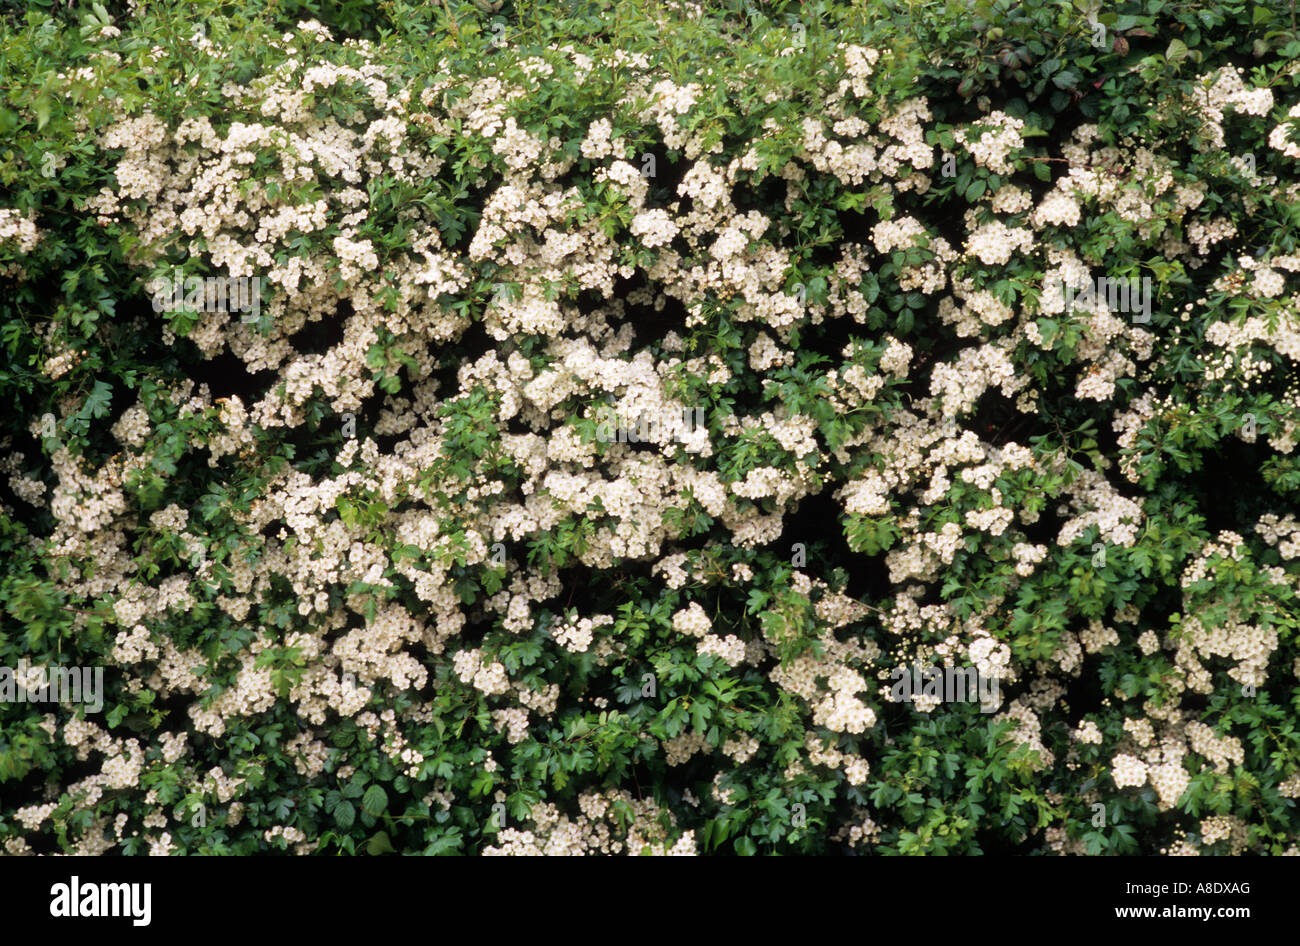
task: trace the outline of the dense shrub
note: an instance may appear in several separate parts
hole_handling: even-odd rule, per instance
[[[0,46],[0,394],[11,419],[0,433],[0,667],[105,667],[103,706],[0,703],[0,841],[7,852],[800,853],[1298,853],[1297,649],[1300,199],[1296,28],[1292,11],[1251,2],[991,3],[269,3],[5,4]],[[997,684],[991,702],[890,697],[896,669],[965,666]]]

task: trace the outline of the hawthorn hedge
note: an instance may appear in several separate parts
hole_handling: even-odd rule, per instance
[[[1300,41],[1293,4],[1127,0],[1101,8],[1055,0],[948,2],[172,2],[65,5],[0,3],[0,537],[0,843],[6,853],[454,853],[1300,854],[1298,692],[1300,251]],[[55,670],[102,673],[95,697],[40,699]],[[943,689],[960,673],[980,682],[981,701]],[[922,690],[900,700],[894,687],[915,669]]]

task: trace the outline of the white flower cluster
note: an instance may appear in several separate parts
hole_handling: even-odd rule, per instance
[[[1024,128],[1024,122],[1000,111],[993,111],[980,119],[976,126],[957,129],[953,137],[965,146],[977,164],[999,174],[1010,174],[1014,169],[1007,157],[1023,146],[1023,140],[1019,132]]]
[[[711,622],[699,603],[692,601],[688,606],[673,615],[672,624],[675,631],[692,637],[703,638],[711,630]]]

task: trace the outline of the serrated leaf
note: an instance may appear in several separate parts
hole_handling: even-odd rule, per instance
[[[1060,72],[1051,78],[1052,83],[1059,89],[1067,91],[1075,89],[1077,86],[1080,78],[1078,74],[1068,69]]]
[[[362,798],[362,809],[374,817],[378,817],[386,811],[388,802],[387,794],[383,788],[377,784],[372,784],[365,792]]]
[[[355,808],[349,801],[341,801],[333,808],[333,816],[339,828],[345,831],[349,830],[355,822],[356,816]]]

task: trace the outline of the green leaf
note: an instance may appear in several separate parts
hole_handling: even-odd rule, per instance
[[[362,799],[362,809],[374,817],[378,817],[386,811],[388,803],[387,793],[379,784],[373,784],[366,791]]]
[[[339,828],[345,831],[349,830],[353,825],[355,821],[356,815],[355,807],[348,801],[341,801],[333,808],[333,816]]]
[[[386,831],[380,831],[368,840],[366,847],[366,852],[372,856],[377,856],[388,853],[396,853],[392,843]]]
[[[1057,88],[1068,91],[1075,89],[1077,87],[1080,77],[1078,74],[1070,70],[1064,70],[1052,77],[1052,82]]]
[[[112,390],[109,384],[101,380],[97,380],[92,391],[79,413],[86,417],[102,418],[108,415],[112,397]]]

